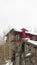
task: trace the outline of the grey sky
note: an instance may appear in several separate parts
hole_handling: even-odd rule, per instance
[[[30,30],[36,28],[37,30],[37,0],[0,0],[0,33],[3,32],[3,31],[8,29],[8,26],[13,27],[17,29],[22,29],[20,28],[24,27]]]

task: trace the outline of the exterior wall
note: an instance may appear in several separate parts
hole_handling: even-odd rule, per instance
[[[14,33],[9,33],[9,56],[11,59],[12,55],[14,49],[15,51],[15,43],[17,43],[13,40],[15,40],[15,36]]]
[[[21,43],[20,45],[17,41],[16,49],[15,58],[15,65],[21,65]]]
[[[15,65],[20,65],[20,59],[21,61],[20,56],[17,52],[15,56]]]
[[[12,51],[14,48],[15,42],[10,42],[13,40],[14,40],[15,37],[13,33],[9,32],[8,36],[7,34],[7,39],[5,47],[6,49],[6,57],[8,53],[9,58],[11,58],[12,52]]]
[[[11,53],[12,50],[11,49],[13,48],[14,42],[10,42],[14,39],[14,35],[9,32],[8,36],[7,34],[7,39],[5,45],[5,57],[6,59],[11,58],[11,57],[12,51]]]
[[[17,33],[13,31],[8,33],[8,35],[7,35],[6,45],[5,44],[6,54],[5,53],[6,57],[7,57],[8,54],[8,58],[10,58],[11,59],[11,57],[12,57],[15,50],[15,47],[17,43],[17,40],[19,40],[19,33],[17,32]],[[18,34],[17,34],[18,33]]]

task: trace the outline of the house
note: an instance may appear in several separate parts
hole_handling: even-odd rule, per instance
[[[37,64],[37,34],[35,33],[27,32],[29,31],[23,28],[22,31],[18,31],[14,29],[12,29],[6,34],[7,40],[6,38],[5,50],[6,48],[6,52],[5,56],[6,54],[6,59],[9,59],[7,58],[11,59],[12,63],[13,61],[13,65],[32,65],[30,64],[34,65]]]

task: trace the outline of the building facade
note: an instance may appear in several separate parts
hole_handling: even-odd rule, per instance
[[[5,53],[6,57],[7,58],[11,59],[11,60],[13,63],[13,65],[18,65],[16,64],[21,65],[36,65],[37,63],[37,45],[34,44],[30,42],[28,42],[28,38],[29,39],[34,41],[35,40],[36,42],[37,38],[36,39],[37,35],[35,35],[28,33],[24,32],[26,31],[26,29],[22,29],[22,32],[14,30],[13,28],[12,30],[10,30],[6,36],[7,38],[5,47],[6,49],[6,55]],[[26,40],[26,38],[27,38],[27,39]]]

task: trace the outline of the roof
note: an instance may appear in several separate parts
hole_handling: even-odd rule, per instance
[[[21,39],[25,42],[28,42],[28,44],[33,44],[31,45],[37,46],[37,41],[31,40],[28,38],[23,38]]]
[[[37,41],[31,40],[29,38],[27,42],[31,42],[29,43],[32,44],[36,46],[37,46]]]
[[[26,41],[31,38],[22,38],[23,41]]]
[[[35,35],[37,36],[37,33],[36,32],[26,31],[24,31],[28,34]]]
[[[8,31],[6,35],[4,36],[7,36],[10,32],[14,32],[13,31],[17,33],[21,33],[21,31],[17,30],[16,31],[13,27],[10,31]]]
[[[22,30],[25,31],[29,31],[25,28],[20,29]]]

